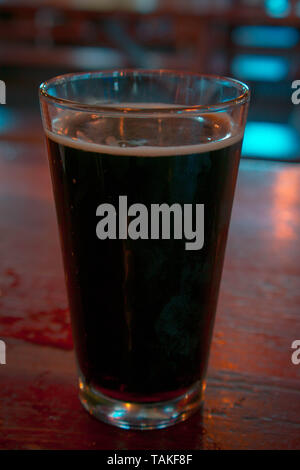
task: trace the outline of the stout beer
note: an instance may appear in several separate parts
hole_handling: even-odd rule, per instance
[[[85,385],[110,397],[127,402],[146,403],[169,400],[182,395],[194,384],[204,379],[208,358],[229,222],[237,174],[242,136],[226,113],[208,113],[202,117],[162,120],[158,118],[107,118],[87,113],[68,114],[66,110],[47,134],[50,164],[66,274],[68,293],[78,365],[81,379]],[[186,250],[186,237],[174,237],[174,229],[171,224],[169,240],[162,236],[132,239],[124,232],[124,222],[128,229],[132,217],[116,212],[116,236],[100,240],[95,229],[100,220],[96,213],[100,204],[109,204],[117,209],[120,196],[126,196],[128,205],[143,204],[151,214],[151,205],[155,204],[204,206],[204,244],[199,250]],[[119,222],[123,224],[120,234]]]

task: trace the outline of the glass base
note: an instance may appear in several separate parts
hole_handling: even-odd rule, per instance
[[[83,406],[91,415],[100,420],[115,426],[126,429],[147,430],[164,428],[185,420],[192,414],[199,409],[203,401],[203,397],[205,388],[205,382],[198,382],[188,389],[185,394],[171,400],[151,403],[141,403],[125,402],[114,399],[104,395],[93,388],[87,385],[79,378],[79,397]]]

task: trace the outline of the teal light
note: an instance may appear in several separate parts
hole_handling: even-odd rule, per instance
[[[290,1],[288,0],[265,0],[265,8],[266,12],[269,16],[274,17],[282,18],[288,16],[290,12]]]
[[[0,135],[5,132],[6,132],[11,129],[14,125],[15,117],[15,113],[9,108],[5,105],[0,105]]]
[[[272,159],[279,159],[292,158],[296,156],[300,156],[300,141],[297,132],[290,126],[286,124],[267,122],[249,122],[246,127],[242,151],[243,156],[254,157],[258,157]]]
[[[235,28],[232,34],[232,38],[234,43],[240,46],[253,47],[284,48],[293,47],[299,42],[299,33],[297,29],[292,27],[278,26],[241,26],[236,28]]]
[[[283,57],[277,56],[252,55],[248,54],[241,54],[235,56],[232,62],[231,67],[233,75],[241,78],[250,80],[273,81],[283,80],[288,75],[289,69],[289,61]]]

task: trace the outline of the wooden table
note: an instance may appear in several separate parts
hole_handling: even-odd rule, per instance
[[[0,367],[0,448],[5,449],[292,449],[300,449],[300,367],[291,363],[291,342],[300,337],[300,165],[243,160],[241,164],[231,226],[208,374],[208,384],[204,409],[185,422],[164,430],[139,432],[121,430],[96,421],[83,410],[77,398],[76,377],[63,275],[49,174],[40,128],[33,125],[37,140],[21,134],[18,140],[0,140],[0,278],[1,286],[0,309],[0,337],[7,343],[7,364]]]

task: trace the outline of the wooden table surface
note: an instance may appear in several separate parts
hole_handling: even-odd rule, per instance
[[[300,165],[245,160],[241,162],[211,353],[204,409],[185,422],[163,430],[142,432],[121,430],[95,420],[84,411],[77,398],[77,386],[64,281],[50,180],[41,129],[37,126],[34,130],[39,138],[31,139],[31,126],[22,135],[0,139],[0,337],[7,345],[7,364],[0,367],[0,449],[262,449],[300,449],[300,367],[291,363],[291,341],[300,338]]]

